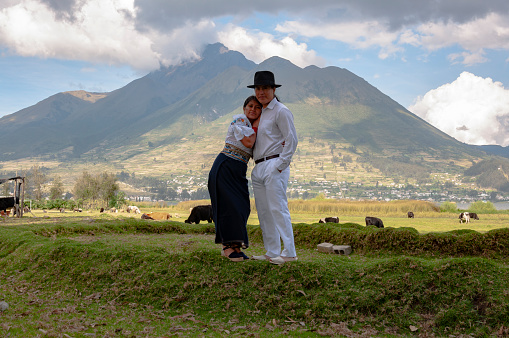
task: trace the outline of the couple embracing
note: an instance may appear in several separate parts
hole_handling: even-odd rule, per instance
[[[247,87],[254,88],[255,95],[247,98],[243,106],[244,114],[235,115],[228,129],[224,148],[217,157],[209,174],[208,189],[210,195],[216,232],[215,243],[224,245],[220,254],[235,262],[243,261],[250,258],[241,250],[249,246],[246,224],[250,213],[250,204],[247,177],[247,164],[250,158],[254,159],[255,165],[251,176],[257,211],[266,253],[260,256],[251,256],[255,260],[265,260],[276,265],[297,260],[293,231],[286,193],[290,172],[289,165],[297,146],[297,137],[292,114],[288,108],[280,102],[275,94],[276,88],[282,86],[275,83],[274,73],[268,71],[257,71],[254,76],[254,84]],[[280,245],[283,241],[283,251]]]

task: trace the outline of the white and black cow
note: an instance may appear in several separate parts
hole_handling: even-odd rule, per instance
[[[380,218],[374,217],[366,217],[365,220],[366,226],[373,225],[379,228],[384,228],[383,222]]]
[[[210,224],[213,220],[213,213],[212,206],[210,205],[199,205],[201,206],[196,206],[192,209],[189,217],[185,221],[185,223],[193,224],[191,223],[199,224],[201,220],[205,220],[209,222]]]
[[[321,218],[319,221],[319,223],[339,223],[339,219],[336,215],[336,217],[329,217]]]
[[[128,213],[132,213],[141,214],[141,213],[140,209],[136,206],[128,206],[126,210]]]
[[[459,218],[459,222],[462,223],[469,223],[470,221],[470,213],[468,212],[462,212],[461,214],[460,212]]]

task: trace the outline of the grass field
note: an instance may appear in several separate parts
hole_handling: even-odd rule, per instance
[[[415,218],[410,219],[403,213],[396,210],[388,212],[380,211],[371,212],[368,210],[363,210],[361,214],[351,210],[348,214],[329,213],[325,214],[320,214],[302,211],[298,212],[291,212],[292,219],[292,223],[318,223],[320,218],[327,217],[338,216],[340,223],[355,223],[365,225],[364,217],[369,216],[380,217],[383,221],[385,227],[392,227],[396,228],[407,227],[415,228],[419,233],[438,232],[444,232],[462,229],[470,229],[480,232],[509,227],[509,214],[504,213],[484,214],[480,214],[480,220],[471,220],[468,224],[460,223],[458,217],[460,213],[452,213],[432,211],[424,211],[421,213],[416,213]],[[182,203],[179,205],[163,208],[151,206],[149,203],[141,207],[142,213],[157,212],[169,212],[172,216],[172,220],[179,222],[183,222],[189,215],[189,207],[201,204],[208,204],[208,201],[193,201],[188,203]],[[26,214],[23,222],[35,222],[39,218],[55,219],[72,216],[81,217],[97,217],[101,215],[98,210],[88,211],[81,213],[75,213],[68,211],[65,213],[61,213],[57,210],[51,210],[44,212],[41,210],[35,210]],[[254,225],[259,225],[255,208],[253,203],[253,208],[247,224]],[[106,212],[105,214],[112,217],[126,217],[139,218],[140,215],[125,213],[112,213]],[[13,223],[21,220],[12,219]]]
[[[364,214],[339,214],[340,224],[316,224],[319,218],[334,215],[292,211],[299,261],[279,266],[257,261],[232,263],[219,255],[219,246],[214,243],[213,224],[190,225],[183,223],[189,213],[189,203],[162,209],[140,204],[141,212],[166,211],[173,215],[172,221],[148,221],[135,214],[87,212],[79,213],[35,210],[21,219],[10,218],[0,222],[0,298],[9,304],[9,309],[0,312],[0,337],[7,337],[210,337],[240,336],[269,337],[279,336],[306,337],[330,336],[347,337],[476,337],[509,335],[509,233],[506,228],[509,216],[504,214],[480,215],[480,220],[460,225],[457,214],[427,212],[411,220],[393,211],[378,215],[385,223],[385,230],[364,226]],[[250,247],[245,251],[250,255],[265,253],[254,211],[249,219]],[[317,253],[316,243],[352,244],[353,253],[348,256]],[[466,228],[476,230],[465,234],[447,232]]]

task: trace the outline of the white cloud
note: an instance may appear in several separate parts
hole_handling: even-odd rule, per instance
[[[408,109],[442,131],[462,142],[477,145],[497,144],[503,146],[509,146],[509,90],[505,89],[502,83],[494,81],[490,78],[482,78],[464,71],[455,81],[430,91],[416,100],[415,104],[409,107]]]
[[[289,60],[293,63],[301,67],[305,67],[311,65],[324,66],[324,60],[316,55],[316,51],[308,50],[308,46],[304,43],[298,43],[290,37],[285,37],[278,41],[273,35],[261,32],[252,33],[241,27],[230,24],[226,26],[224,30],[218,33],[219,41],[230,49],[238,51],[245,55],[249,59],[259,63],[272,56],[278,56]]]
[[[489,60],[483,55],[485,54],[483,50],[479,50],[481,51],[473,52],[474,53],[468,52],[454,53],[449,55],[448,58],[453,64],[460,63],[469,66],[479,63],[483,63]]]
[[[198,22],[187,21],[182,27],[176,28],[164,34],[154,31],[147,34],[152,42],[152,49],[156,52],[160,62],[167,66],[177,64],[185,60],[191,59],[195,59],[199,57],[199,51],[203,45],[217,40],[216,26],[211,20],[202,20]]]
[[[57,19],[55,12],[45,5],[35,0],[23,0],[14,6],[3,9],[0,13],[0,43],[21,56],[35,56],[45,58],[58,58],[115,64],[130,64],[137,69],[152,69],[158,67],[158,55],[151,50],[152,42],[146,37],[137,32],[131,19],[126,13],[134,14],[133,0],[121,0],[113,1],[91,0],[86,2],[77,12],[73,13],[73,20]]]
[[[345,43],[356,49],[366,49],[379,46],[380,50],[378,55],[382,60],[393,55],[397,52],[403,49],[395,44],[399,36],[399,32],[391,32],[387,26],[377,21],[365,21],[352,21],[328,23],[296,21],[288,21],[276,27],[277,31],[290,34],[298,34],[309,38],[320,37]]]
[[[486,62],[488,58],[484,56],[486,49],[509,49],[509,14],[489,12],[479,16],[474,16],[462,22],[453,21],[452,19],[444,20],[438,17],[430,17],[425,21],[421,22],[414,20],[402,24],[396,30],[393,26],[398,20],[394,18],[390,19],[381,16],[369,19],[355,15],[350,18],[342,17],[335,20],[322,18],[322,21],[316,18],[312,21],[301,20],[297,21],[290,21],[277,25],[276,30],[288,34],[295,34],[309,38],[320,37],[345,43],[351,47],[357,49],[380,48],[378,55],[379,59],[385,59],[403,51],[406,44],[432,51],[455,46],[461,47],[464,51],[449,55],[449,60],[458,63],[469,65]]]
[[[470,65],[487,61],[483,54],[485,49],[509,49],[509,16],[496,13],[490,13],[484,17],[476,18],[467,22],[459,24],[454,22],[428,22],[417,27],[416,30],[421,46],[432,51],[447,47],[458,45],[462,47],[466,52],[449,55],[449,59],[456,62],[462,58],[464,64]]]
[[[490,49],[509,49],[509,4],[505,1],[490,2],[472,1],[466,3],[462,0],[407,2],[399,0],[388,0],[384,2],[347,0],[318,0],[311,2],[303,0],[262,1],[250,3],[221,0],[210,2],[191,0],[184,2],[156,0],[2,0],[0,6],[0,46],[18,55],[77,60],[110,64],[128,64],[139,70],[152,70],[162,64],[174,64],[184,59],[196,57],[204,44],[221,41],[231,49],[238,50],[253,60],[258,62],[275,55],[288,59],[300,66],[312,64],[324,65],[325,61],[301,39],[323,38],[344,43],[358,50],[376,49],[380,60],[402,54],[408,45],[434,51],[444,48],[459,46],[463,49],[449,56],[449,61],[469,65],[485,62]],[[260,19],[264,26],[264,32],[232,25],[224,27],[218,23],[226,18],[237,25],[250,24]],[[286,22],[277,22],[280,17],[286,18]]]

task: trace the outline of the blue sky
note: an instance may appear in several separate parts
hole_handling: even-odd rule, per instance
[[[509,2],[505,0],[425,0],[419,1],[397,0],[278,0],[261,0],[254,2],[224,0],[208,1],[196,0],[178,1],[156,0],[4,0],[0,4],[0,118],[30,106],[56,93],[74,90],[105,92],[117,89],[155,69],[161,64],[168,65],[196,58],[205,44],[220,42],[257,63],[275,55],[285,58],[299,66],[338,66],[349,70],[367,81],[414,113],[464,143],[509,145],[509,35]]]

